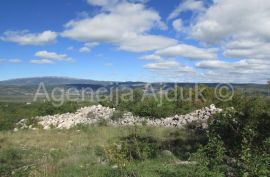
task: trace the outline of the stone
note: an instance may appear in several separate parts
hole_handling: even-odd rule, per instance
[[[163,150],[161,153],[162,155],[167,156],[173,156],[173,153],[171,151],[167,150]]]
[[[122,118],[116,121],[110,119],[115,111],[115,108],[104,107],[101,105],[96,105],[88,107],[84,107],[79,109],[74,113],[57,114],[52,116],[35,117],[40,125],[46,130],[50,129],[51,126],[60,129],[69,129],[79,124],[95,124],[99,121],[103,119],[103,120],[107,120],[110,125],[117,126],[124,126],[137,124],[138,125],[159,126],[170,127],[174,127],[181,128],[190,123],[194,123],[198,122],[202,127],[207,127],[206,121],[214,114],[223,110],[217,108],[212,104],[210,108],[206,107],[195,111],[185,115],[175,115],[175,116],[158,119],[152,118],[154,119],[150,119],[143,117],[135,116],[130,112],[125,112]],[[16,124],[20,129],[28,128],[26,125],[27,119],[22,119]],[[32,127],[30,124],[29,128],[31,129]],[[202,121],[204,124],[202,125]]]

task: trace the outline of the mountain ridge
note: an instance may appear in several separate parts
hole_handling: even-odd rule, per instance
[[[134,81],[103,81],[88,79],[83,79],[70,77],[60,76],[43,76],[39,77],[33,77],[17,78],[5,80],[0,81],[0,86],[28,86],[35,86],[41,84],[39,83],[43,83],[46,85],[71,85],[78,84],[103,85],[111,85],[119,83],[119,84],[124,85],[142,84],[146,84],[148,82]],[[179,85],[186,84],[191,85],[196,84],[193,82],[154,82],[150,84],[170,84],[168,85],[175,84],[181,84]],[[231,83],[229,84],[236,85],[245,85],[264,86],[268,84],[247,83]],[[199,83],[197,84],[216,85],[220,83],[218,83]]]

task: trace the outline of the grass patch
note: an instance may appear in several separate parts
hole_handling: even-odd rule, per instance
[[[174,132],[179,130],[174,129],[162,128],[138,127],[108,127],[85,126],[82,131],[78,131],[82,127],[78,127],[70,130],[49,130],[51,131],[39,130],[33,131],[27,130],[16,132],[0,132],[1,162],[4,162],[5,166],[1,164],[1,168],[3,172],[0,176],[9,176],[15,170],[25,166],[29,166],[26,171],[22,171],[24,176],[44,177],[47,176],[58,177],[77,176],[82,177],[87,176],[102,177],[113,176],[111,177],[132,176],[161,176],[167,163],[171,168],[176,170],[178,167],[173,159],[162,157],[159,152],[160,143]],[[125,157],[128,161],[121,169],[115,161],[110,161],[106,158],[102,159],[101,157],[104,152],[104,147],[109,147],[122,141],[125,151]]]

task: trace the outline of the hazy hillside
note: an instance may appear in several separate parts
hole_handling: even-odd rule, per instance
[[[0,81],[0,85],[11,85],[20,86],[24,86],[29,85],[27,86],[33,85],[37,85],[42,82],[47,85],[58,85],[77,84],[93,84],[104,85],[111,84],[111,82],[109,81],[98,81],[83,79],[72,78],[64,77],[35,77],[31,78],[22,78]]]
[[[119,82],[103,81],[99,81],[83,79],[70,78],[62,77],[34,77],[32,78],[22,78],[3,81],[0,81],[0,100],[5,101],[9,100],[24,101],[32,100],[33,96],[36,92],[38,88],[39,83],[43,82],[45,84],[46,88],[49,92],[55,87],[62,87],[66,89],[71,88],[76,88],[80,90],[86,88],[91,88],[96,91],[98,88],[105,87],[109,90],[113,87],[128,87],[134,89],[145,89],[148,83],[142,82]],[[264,84],[232,84],[234,88],[242,91],[249,95],[269,95],[268,85]],[[164,90],[174,88],[175,86],[189,88],[194,87],[196,83],[151,83],[153,90],[150,87],[149,92],[158,91],[162,88]],[[208,87],[215,88],[217,85],[217,83],[203,83],[203,85],[207,85]]]

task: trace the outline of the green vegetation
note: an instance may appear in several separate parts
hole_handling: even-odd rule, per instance
[[[51,103],[50,102],[40,103],[35,103],[28,105],[25,103],[3,102],[1,103],[0,104],[0,131],[3,130],[8,130],[13,129],[15,125],[19,120],[23,119],[27,119],[31,122],[33,117],[39,116],[50,115],[59,114],[69,112],[74,112],[79,108],[83,106],[91,105],[91,103],[87,102],[65,102],[62,106],[56,107]]]
[[[106,100],[101,104],[118,108],[112,118],[117,121],[125,111],[130,111],[137,115],[157,118],[175,114],[181,114],[213,103],[224,110],[210,119],[206,130],[198,130],[191,126],[181,129],[142,126],[120,127],[108,127],[106,120],[102,120],[95,126],[78,125],[70,130],[22,130],[18,132],[9,131],[19,119],[42,115],[54,114],[66,112],[74,112],[77,108],[91,103],[80,103],[68,102],[60,107],[53,107],[51,103],[37,103],[30,105],[15,103],[0,103],[0,110],[0,162],[0,176],[36,176],[41,177],[45,176],[60,177],[76,176],[113,177],[180,177],[184,176],[197,177],[232,177],[236,176],[251,177],[270,177],[270,129],[270,101],[267,97],[249,96],[237,91],[231,100],[223,102],[214,97],[214,90],[205,86],[200,86],[205,88],[201,95],[196,99],[184,100],[178,95],[183,94],[185,99],[190,94],[192,99],[196,96],[193,89],[190,93],[186,87],[182,92],[179,87],[175,92],[171,91],[168,97],[177,99],[170,101],[164,100],[160,105],[160,100],[150,95],[143,98],[142,91],[136,89],[132,100],[121,100],[116,104],[117,97],[113,96],[113,100]]]
[[[10,176],[11,173],[15,176],[55,176],[59,177],[63,176],[105,176],[117,177],[126,176],[158,176],[165,177],[175,175],[179,177],[183,175],[189,176],[206,176],[209,174],[216,174],[199,165],[189,164],[179,164],[180,161],[178,156],[171,153],[166,153],[167,148],[166,144],[170,141],[173,144],[188,149],[196,140],[189,139],[188,133],[182,130],[163,128],[135,127],[111,128],[113,127],[89,127],[79,131],[75,129],[69,130],[56,130],[46,131],[42,130],[34,131],[27,130],[14,133],[12,132],[0,132],[1,146],[0,150],[1,168],[0,176]],[[177,139],[181,139],[191,143],[182,144],[180,140],[177,143]],[[12,151],[13,155],[6,150]],[[175,134],[175,138],[170,136]],[[202,173],[203,169],[206,172]]]
[[[204,85],[201,85],[197,88],[182,88],[178,87],[174,89],[169,91],[167,95],[158,93],[153,96],[152,94],[146,95],[142,90],[138,89],[133,90],[133,94],[129,94],[123,91],[117,94],[113,91],[112,97],[109,97],[101,102],[102,105],[116,108],[122,112],[125,111],[129,111],[136,115],[144,117],[149,117],[160,118],[170,116],[177,114],[185,114],[197,109],[208,106],[213,103],[222,107],[226,106],[223,102],[216,98],[215,97],[215,88],[210,88]]]
[[[237,176],[269,176],[270,172],[269,166],[270,162],[269,144],[270,140],[270,101],[265,99],[259,97],[259,98],[244,97],[240,98],[238,96],[238,104],[234,105],[234,109],[227,109],[215,117],[213,119],[209,124],[209,128],[207,133],[209,141],[207,145],[203,147],[201,151],[205,158],[205,162],[209,167],[218,169],[228,174],[233,174]]]

